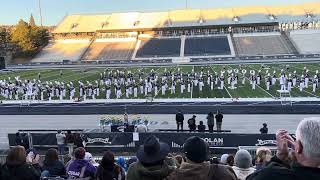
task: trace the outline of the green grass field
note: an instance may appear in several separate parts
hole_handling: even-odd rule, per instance
[[[118,70],[127,72],[130,71],[137,76],[133,77],[138,81],[138,74],[139,70],[144,72],[145,76],[153,69],[156,73],[161,74],[166,70],[168,71],[177,72],[179,68],[182,73],[187,73],[192,71],[193,68],[195,72],[200,72],[203,67],[204,72],[210,71],[212,73],[216,72],[220,75],[220,71],[224,68],[226,69],[225,77],[227,76],[227,71],[231,69],[239,69],[239,78],[237,88],[233,90],[227,87],[227,78],[225,78],[225,87],[222,91],[216,88],[212,91],[211,91],[205,80],[205,85],[203,91],[200,93],[198,88],[194,88],[192,96],[194,98],[237,98],[235,97],[247,98],[280,97],[277,91],[281,88],[277,79],[277,85],[271,87],[269,91],[266,91],[266,84],[264,78],[267,68],[271,74],[275,70],[278,77],[282,68],[287,75],[296,71],[298,76],[302,76],[301,75],[305,66],[309,71],[309,75],[313,78],[317,70],[320,70],[320,64],[269,64],[264,66],[257,64],[248,64],[246,65],[216,65],[194,66],[177,66],[173,65],[169,67],[137,67],[115,68],[107,68],[110,71],[114,71]],[[47,81],[51,82],[58,81],[66,83],[73,82],[76,88],[76,95],[77,97],[79,92],[78,87],[78,81],[86,82],[88,81],[93,83],[100,78],[100,73],[104,72],[106,68],[90,68],[86,69],[62,69],[63,75],[60,77],[60,69],[25,70],[21,71],[3,72],[0,75],[0,80],[9,80],[10,77],[13,82],[15,76],[20,76],[20,79],[25,80],[30,79],[30,80],[38,78],[38,73],[41,72],[41,80],[43,83]],[[252,90],[247,78],[245,86],[241,84],[241,76],[240,74],[242,69],[248,70],[246,74],[248,79],[250,70],[255,70],[256,74],[261,69],[262,78],[260,86],[257,86],[255,90]],[[316,97],[320,96],[320,92],[319,88],[314,94],[312,91],[312,83],[309,87],[302,92],[297,88],[292,89],[291,94],[292,97]],[[160,93],[154,98],[190,98],[191,94],[186,89],[184,94],[180,94],[180,86],[179,83],[176,87],[176,94],[171,95],[169,89],[164,97]],[[103,90],[99,98],[104,98],[105,94]],[[143,94],[137,98],[145,98]],[[112,92],[112,98],[115,98],[114,92]],[[290,70],[286,70],[288,66]],[[125,99],[125,96],[121,97]],[[124,86],[123,91],[124,93]]]

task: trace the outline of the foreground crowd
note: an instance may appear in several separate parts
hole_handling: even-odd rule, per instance
[[[272,157],[270,149],[264,148],[258,148],[255,161],[252,161],[252,157],[248,151],[241,149],[234,156],[225,154],[220,158],[220,162],[213,158],[209,159],[209,148],[207,143],[199,137],[195,136],[188,138],[183,147],[184,155],[174,155],[169,153],[170,149],[168,145],[158,141],[156,137],[150,136],[138,150],[135,157],[126,162],[121,157],[116,161],[113,153],[109,151],[105,152],[100,163],[96,163],[93,159],[91,154],[81,147],[75,150],[71,159],[64,162],[59,162],[58,152],[55,148],[47,151],[44,162],[39,164],[39,155],[33,151],[31,153],[25,151],[24,147],[20,146],[13,147],[9,152],[5,164],[0,167],[0,180],[36,180],[41,178],[46,179],[52,179],[49,177],[59,177],[68,179],[91,180],[89,179],[106,180],[211,180],[279,180],[320,180],[320,119],[306,119],[300,122],[296,131],[295,139],[285,130],[279,130],[276,135],[277,139],[277,151],[276,155]]]

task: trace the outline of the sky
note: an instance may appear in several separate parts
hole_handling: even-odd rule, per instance
[[[57,25],[62,20],[65,15],[75,14],[94,13],[130,12],[135,11],[139,12],[162,11],[176,9],[182,9],[186,7],[186,0],[40,0],[41,4],[43,20],[43,25]],[[0,0],[0,25],[12,25],[17,23],[19,19],[29,20],[30,15],[33,14],[37,24],[40,24],[39,5],[39,0]],[[261,5],[281,5],[296,4],[308,2],[316,2],[320,0],[226,0],[222,1],[214,0],[188,0],[188,8],[224,8],[244,6]]]

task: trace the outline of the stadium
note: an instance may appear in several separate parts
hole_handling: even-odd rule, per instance
[[[287,133],[293,135],[301,120],[310,117],[319,117],[320,91],[319,87],[320,73],[320,2],[314,2],[295,5],[277,6],[246,6],[234,8],[206,9],[184,9],[165,11],[143,12],[128,12],[101,14],[78,14],[66,15],[49,33],[49,41],[39,49],[35,55],[27,61],[15,61],[6,48],[0,49],[0,88],[0,116],[1,120],[0,149],[6,152],[18,145],[17,138],[25,139],[30,147],[42,153],[57,147],[61,150],[56,131],[71,132],[78,137],[81,145],[72,145],[72,148],[81,146],[94,155],[95,160],[100,161],[105,150],[114,151],[119,160],[121,155],[128,159],[132,158],[136,152],[139,160],[140,145],[146,145],[152,135],[160,141],[169,145],[170,151],[178,154],[185,153],[188,140],[194,136],[200,137],[208,146],[211,155],[219,157],[223,154],[237,154],[241,150],[247,150],[254,159],[258,148],[269,148],[270,156],[277,153],[278,129],[287,129]],[[209,126],[209,115],[211,111],[216,117],[222,112],[224,116],[222,127],[218,128],[217,120],[213,131]],[[188,120],[195,118],[209,127],[202,130],[192,130]],[[183,132],[177,132],[178,113],[184,114]],[[261,124],[268,124],[267,133],[261,133]],[[139,132],[140,127],[145,125],[146,131]],[[1,155],[0,162],[5,162],[5,156]],[[313,143],[320,145],[319,141]]]

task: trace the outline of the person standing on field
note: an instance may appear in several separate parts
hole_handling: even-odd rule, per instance
[[[179,133],[179,128],[182,132],[183,130],[183,126],[184,116],[182,112],[180,110],[176,115],[177,130]]]
[[[218,110],[216,116],[215,115],[217,127],[217,131],[220,132],[221,130],[223,118],[223,114]]]
[[[214,121],[215,120],[214,115],[212,112],[209,112],[207,118],[207,123],[209,130],[210,133],[213,133]]]

